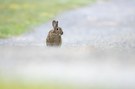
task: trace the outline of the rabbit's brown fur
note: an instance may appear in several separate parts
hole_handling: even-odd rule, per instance
[[[53,20],[52,22],[53,28],[54,29],[50,30],[46,39],[46,45],[49,46],[61,46],[62,42],[62,40],[61,36],[63,33],[62,29],[59,27],[58,26],[58,21]]]

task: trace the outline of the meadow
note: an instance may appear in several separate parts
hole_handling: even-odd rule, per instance
[[[17,36],[25,32],[31,31],[30,30],[31,28],[35,26],[38,26],[39,24],[47,22],[48,20],[54,18],[57,14],[62,12],[66,10],[77,8],[84,5],[94,2],[96,0],[0,0],[0,14],[1,12],[0,19],[0,38],[6,38],[14,36]]]

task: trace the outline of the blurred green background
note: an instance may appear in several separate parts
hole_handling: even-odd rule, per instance
[[[44,23],[55,16],[59,13],[66,10],[71,9],[77,8],[84,5],[89,4],[95,1],[96,0],[0,0],[0,34],[0,38],[5,38],[13,36],[16,36],[28,31],[31,27],[36,26],[42,23]]]

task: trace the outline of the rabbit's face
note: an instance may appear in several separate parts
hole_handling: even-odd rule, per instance
[[[62,27],[61,29],[58,25],[58,21],[53,20],[52,23],[52,25],[54,29],[54,33],[56,33],[56,34],[61,36],[62,35],[63,35]]]
[[[58,27],[57,28],[55,31],[58,35],[63,35],[63,33],[62,28]]]

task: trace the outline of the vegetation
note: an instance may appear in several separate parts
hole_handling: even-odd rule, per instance
[[[35,83],[31,84],[33,83],[29,84],[27,82],[27,84],[23,82],[12,82],[8,83],[0,83],[0,89],[75,89],[75,87],[67,85],[53,84],[48,84],[50,83],[46,84],[47,83],[41,84],[33,84]]]
[[[96,0],[0,0],[0,14],[1,12],[0,19],[0,38],[5,38],[13,36],[18,35],[27,31],[28,31],[29,28],[47,21],[48,20],[52,18],[57,14],[65,10],[78,7],[92,2]]]
[[[69,84],[65,84],[51,83],[41,82],[43,83],[29,83],[26,81],[27,82],[23,81],[24,82],[20,81],[11,81],[13,82],[9,81],[5,82],[4,81],[0,81],[0,89],[114,89],[112,88],[108,88],[104,86],[99,85],[101,86],[96,85],[98,86],[95,85],[91,86],[85,86],[77,85]]]

